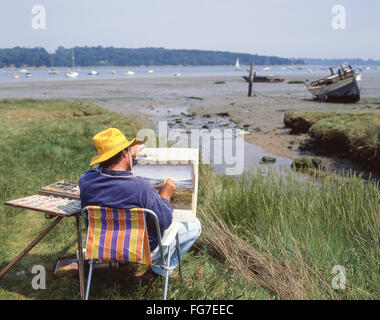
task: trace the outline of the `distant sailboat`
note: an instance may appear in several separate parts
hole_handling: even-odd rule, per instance
[[[74,62],[75,60],[74,53],[72,50],[72,71],[66,73],[66,76],[69,78],[77,78],[79,75],[79,73],[74,71]]]
[[[60,72],[53,69],[52,69],[47,73],[50,75],[58,75],[59,73]]]
[[[239,59],[238,57],[236,60],[235,66],[235,70],[240,70],[241,69]]]

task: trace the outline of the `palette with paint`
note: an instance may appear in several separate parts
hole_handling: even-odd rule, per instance
[[[34,195],[31,196],[6,202],[4,204],[11,206],[42,212],[60,216],[69,216],[80,212],[81,208],[81,201],[77,200],[68,199],[44,195]]]

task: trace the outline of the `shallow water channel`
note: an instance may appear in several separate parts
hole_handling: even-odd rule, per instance
[[[191,146],[195,139],[192,135],[192,131],[204,130],[202,131],[211,133],[211,137],[209,147],[204,145],[204,140],[198,138],[201,155],[201,163],[206,163],[202,157],[205,152],[209,154],[209,162],[217,174],[223,174],[236,175],[238,176],[247,172],[260,170],[265,175],[271,172],[277,172],[283,174],[289,173],[291,169],[292,160],[267,153],[261,148],[245,141],[242,134],[245,131],[227,118],[219,117],[214,118],[202,117],[195,114],[189,114],[188,109],[197,98],[187,98],[184,103],[169,106],[163,105],[152,107],[145,112],[151,116],[154,122],[157,137],[159,134],[160,122],[166,121],[168,125],[168,132],[175,129],[182,129],[182,132],[189,138],[185,146]],[[265,164],[261,164],[262,157],[271,157],[276,159],[276,163]],[[222,137],[216,137],[213,133],[214,128],[221,133]],[[229,173],[231,169],[235,169],[236,174]],[[216,147],[219,152],[214,153]],[[304,175],[296,173],[297,175],[304,176]]]

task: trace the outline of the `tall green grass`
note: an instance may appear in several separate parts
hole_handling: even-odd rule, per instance
[[[380,213],[380,192],[378,186],[351,175],[344,178],[333,176],[327,176],[316,181],[298,181],[290,174],[285,178],[274,174],[267,176],[259,173],[255,175],[250,174],[239,181],[231,177],[208,178],[206,195],[202,196],[201,211],[208,234],[208,245],[225,252],[223,259],[230,261],[235,269],[245,273],[254,282],[258,282],[282,299],[380,299],[380,253],[379,249]],[[332,285],[332,270],[335,265],[345,266],[347,273],[346,290],[333,290]],[[240,255],[240,261],[228,255],[230,251],[232,255]],[[227,240],[220,246],[224,234]],[[251,264],[241,263],[246,259]]]

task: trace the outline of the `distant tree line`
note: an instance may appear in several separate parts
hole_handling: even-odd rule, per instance
[[[15,67],[30,66],[39,67],[43,66],[50,67],[68,67],[72,66],[72,53],[74,53],[75,61],[75,66],[144,66],[183,65],[234,65],[237,58],[239,58],[241,64],[249,64],[251,60],[257,65],[281,65],[304,64],[303,59],[289,59],[272,56],[264,56],[238,53],[215,51],[191,50],[174,50],[162,48],[142,48],[136,49],[105,47],[99,46],[97,47],[76,47],[71,49],[60,47],[52,54],[48,53],[44,48],[25,48],[17,47],[10,49],[0,49],[0,67]]]

